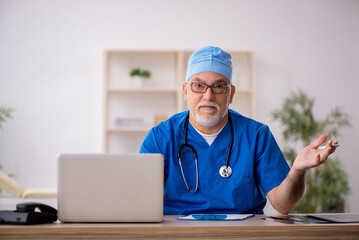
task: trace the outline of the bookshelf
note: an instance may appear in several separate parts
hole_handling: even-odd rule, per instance
[[[141,144],[148,131],[161,120],[156,120],[156,116],[160,119],[168,118],[174,114],[188,109],[183,99],[182,86],[185,79],[187,64],[189,58],[193,51],[182,51],[178,50],[170,51],[146,51],[109,50],[104,52],[104,89],[103,94],[104,98],[103,117],[103,152],[108,153],[131,153],[138,152]],[[228,51],[232,54],[233,70],[233,83],[236,87],[236,93],[233,102],[229,107],[244,115],[255,118],[255,87],[254,64],[254,54],[251,52],[239,51],[234,52]],[[145,79],[143,84],[140,88],[135,84],[129,73],[135,68],[139,68],[148,70],[152,73],[150,79]]]

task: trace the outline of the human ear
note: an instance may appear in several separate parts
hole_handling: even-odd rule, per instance
[[[230,99],[229,103],[232,103],[235,92],[235,86],[233,85],[231,85],[231,88]]]
[[[184,83],[183,85],[183,89],[184,101],[187,102],[187,83]]]

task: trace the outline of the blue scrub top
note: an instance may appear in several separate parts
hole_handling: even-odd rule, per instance
[[[193,146],[198,155],[199,184],[197,193],[187,191],[181,172],[177,155],[178,148],[184,141],[184,123],[190,111],[178,113],[150,130],[143,142],[140,151],[142,153],[162,153],[165,159],[164,194],[164,215],[181,215],[197,213],[245,213],[262,214],[266,201],[266,194],[284,180],[289,171],[289,167],[268,127],[261,123],[243,116],[233,110],[229,110],[234,132],[233,146],[230,154],[229,165],[233,171],[232,175],[228,178],[220,177],[219,170],[225,163],[230,142],[231,130],[228,122],[210,147],[203,137],[195,130],[191,124],[188,125],[187,143]],[[192,191],[196,185],[196,172],[193,154],[185,149],[182,153],[182,164],[187,183]]]

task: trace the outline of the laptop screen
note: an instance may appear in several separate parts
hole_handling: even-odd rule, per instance
[[[158,222],[162,221],[163,213],[163,192],[164,160],[162,154],[60,154],[57,156],[58,164],[58,209],[59,219],[63,222]]]

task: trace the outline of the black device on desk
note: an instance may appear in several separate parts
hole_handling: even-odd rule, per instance
[[[12,211],[4,210],[0,211],[0,224],[6,224],[27,225],[47,223],[51,223],[57,220],[57,210],[50,206],[44,204],[33,202],[29,202],[25,203],[20,203],[16,205],[16,210]]]

